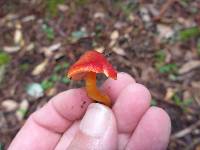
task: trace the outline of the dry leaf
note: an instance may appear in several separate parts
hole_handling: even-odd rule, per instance
[[[105,14],[101,12],[97,12],[94,14],[94,18],[101,18],[101,19],[105,18]]]
[[[21,119],[22,121],[25,116],[28,110],[29,106],[28,100],[24,99],[25,100],[22,100],[19,106],[19,108],[16,112],[16,115],[17,119],[21,121]]]
[[[13,100],[9,99],[5,100],[1,103],[1,105],[4,109],[5,108],[6,111],[9,112],[17,109],[18,105],[18,103]]]
[[[42,74],[40,73],[44,72],[45,69],[48,63],[48,60],[47,59],[43,61],[43,62],[36,66],[32,72],[32,75],[36,76],[37,75]]]
[[[113,46],[112,51],[119,55],[124,56],[126,55],[125,51],[123,51],[125,50],[119,47],[114,47]]]
[[[176,92],[176,90],[171,88],[167,88],[166,94],[165,95],[164,100],[168,101],[171,100],[171,99],[174,95]]]
[[[106,50],[105,49],[104,47],[98,47],[100,48],[95,48],[96,51],[100,53],[102,53]]]
[[[173,36],[174,32],[171,27],[166,25],[160,24],[157,25],[157,30],[159,33],[159,39],[167,38],[165,39],[167,39]]]
[[[113,40],[117,40],[119,37],[119,32],[116,30],[112,32],[110,36],[110,39]]]
[[[200,61],[196,60],[192,60],[186,63],[180,68],[178,72],[180,73],[178,74],[183,74],[188,72],[196,68],[200,67]]]
[[[3,50],[8,53],[12,53],[16,52],[20,50],[20,46],[5,46],[4,45]]]

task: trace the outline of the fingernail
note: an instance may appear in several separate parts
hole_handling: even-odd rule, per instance
[[[85,115],[82,120],[80,124],[80,129],[83,133],[93,137],[99,137],[103,136],[108,126],[109,126],[112,113],[110,109],[104,105],[95,103],[96,104],[91,104],[88,108]]]

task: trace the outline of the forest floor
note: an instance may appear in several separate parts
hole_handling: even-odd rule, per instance
[[[156,0],[152,1],[110,0],[95,1],[91,0],[76,0],[72,1],[68,0],[54,0],[50,1],[38,0],[1,0],[0,3],[0,116],[0,149],[6,148],[26,119],[31,113],[41,107],[53,96],[72,87],[80,87],[83,83],[75,83],[70,81],[65,75],[68,68],[73,63],[87,50],[95,49],[103,53],[109,54],[108,59],[116,68],[120,72],[127,72],[133,76],[137,82],[142,83],[150,89],[152,96],[152,101],[151,105],[155,105],[164,108],[170,116],[172,121],[172,133],[168,149],[171,150],[200,150],[200,53],[200,0]]]

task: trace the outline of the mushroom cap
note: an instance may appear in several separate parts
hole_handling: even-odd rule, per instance
[[[115,69],[113,67],[102,54],[94,50],[87,52],[79,58],[79,59],[76,63],[71,66],[68,72],[68,78],[70,78],[74,80],[79,80],[83,79],[88,72],[103,73],[108,77],[115,79],[117,78],[117,73]]]

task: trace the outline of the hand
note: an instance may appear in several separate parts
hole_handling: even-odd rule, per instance
[[[87,96],[84,89],[72,89],[59,94],[53,98],[44,106],[30,116],[23,127],[18,133],[10,145],[9,150],[67,150],[65,149],[74,150],[133,150],[162,150],[166,149],[169,139],[171,127],[170,118],[164,110],[158,107],[150,107],[150,102],[151,98],[149,90],[142,85],[134,82],[136,81],[129,75],[125,73],[119,73],[117,80],[108,79],[102,86],[102,90],[108,94],[112,101],[113,105],[112,109],[100,104],[92,103]]]

